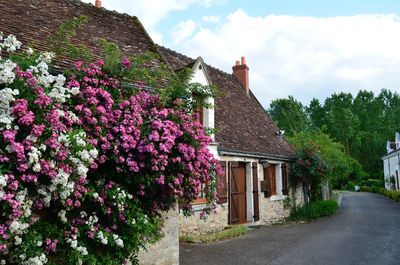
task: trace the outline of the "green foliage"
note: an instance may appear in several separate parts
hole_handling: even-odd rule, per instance
[[[99,42],[103,50],[104,66],[106,70],[114,75],[116,73],[121,70],[121,61],[122,57],[121,52],[118,46],[115,44],[104,39],[100,39]]]
[[[228,227],[223,230],[212,233],[201,235],[196,236],[192,235],[184,235],[180,236],[180,240],[181,242],[190,243],[207,243],[224,240],[240,236],[241,235],[246,234],[249,230],[250,229],[246,226],[242,225],[233,225],[235,226],[230,226]]]
[[[380,179],[368,179],[360,182],[359,185],[360,185],[362,189],[361,190],[364,188],[365,191],[372,192],[378,192],[379,190],[380,189],[384,187],[384,181]]]
[[[286,99],[279,99],[273,100],[268,111],[269,114],[281,129],[285,130],[288,136],[292,136],[298,132],[304,131],[307,127],[307,117],[303,105],[298,101],[291,96]]]
[[[400,202],[400,191],[392,190],[388,190],[384,188],[377,188],[376,186],[372,187],[366,186],[361,186],[361,191],[365,192],[369,192],[378,193],[383,195],[395,201]]]
[[[313,98],[315,99],[312,99],[309,105],[309,106],[304,107],[308,118],[308,123],[310,124],[310,128],[313,130],[322,130],[326,127],[324,126],[326,119],[326,114],[324,108],[319,101],[320,100]]]
[[[289,220],[300,221],[308,221],[319,218],[320,217],[329,216],[336,212],[339,206],[336,200],[326,200],[324,201],[318,201],[307,204],[291,212],[291,214],[289,218]]]
[[[47,48],[56,54],[56,56],[61,56],[77,60],[84,60],[88,61],[92,59],[89,49],[85,45],[81,44],[73,43],[72,40],[76,35],[78,30],[84,26],[88,22],[88,18],[85,16],[79,16],[63,22],[56,32],[47,39]]]
[[[387,190],[383,188],[382,187],[379,191],[379,193],[395,201],[400,201],[400,192],[393,190]]]
[[[306,148],[311,142],[319,150],[320,154],[332,170],[326,172],[326,177],[331,181],[333,188],[342,189],[348,181],[352,181],[359,182],[365,174],[357,160],[353,159],[352,157],[345,153],[343,145],[332,140],[328,135],[321,132],[306,132],[300,132],[289,138],[290,142],[294,144],[299,149]]]
[[[351,191],[355,191],[355,188],[356,184],[352,181],[348,181],[345,187],[345,190]]]
[[[333,178],[333,185],[337,188],[346,184],[348,179],[356,183],[369,176],[373,178],[380,178],[383,174],[383,170],[381,158],[385,153],[386,141],[393,139],[395,132],[400,131],[400,94],[384,89],[377,95],[369,91],[361,90],[354,96],[348,93],[334,93],[323,102],[316,99],[312,100],[309,105],[304,107],[293,98],[275,100],[271,105],[269,111],[272,117],[278,125],[287,131],[290,137],[294,136],[301,131],[310,133],[317,132],[321,132],[329,136],[333,141],[342,144],[342,151],[357,161],[353,165],[354,171],[346,178],[345,174],[341,174],[342,178],[335,182],[335,178]],[[303,110],[306,117],[305,123],[303,120]],[[293,113],[292,117],[286,113]],[[340,170],[345,172],[346,167]]]

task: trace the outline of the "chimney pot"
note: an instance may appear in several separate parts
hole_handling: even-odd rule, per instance
[[[96,0],[95,3],[95,7],[99,8],[103,7],[102,6],[101,0]]]
[[[249,95],[249,89],[250,91],[249,82],[249,68],[246,64],[246,60],[244,56],[242,58],[241,56],[241,61],[236,61],[236,65],[232,67],[233,71],[233,73],[240,82],[241,84],[245,90],[247,95]]]

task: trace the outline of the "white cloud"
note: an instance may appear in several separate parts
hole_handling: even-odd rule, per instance
[[[185,39],[189,38],[193,34],[197,27],[196,23],[192,20],[188,20],[180,23],[175,27],[172,33],[172,37],[173,39],[175,44],[183,42]]]
[[[312,97],[324,98],[334,92],[345,91],[356,93],[361,89],[368,89],[379,93],[381,88],[396,89],[400,88],[400,17],[393,15],[375,14],[324,18],[268,15],[264,17],[252,17],[239,9],[225,18],[214,28],[214,23],[202,28],[192,36],[172,48],[194,57],[201,56],[209,63],[231,73],[231,67],[240,56],[246,56],[250,71],[250,87],[266,108],[271,100],[292,95],[307,104]]]
[[[202,17],[202,21],[206,22],[213,23],[219,22],[220,18],[220,16],[215,15],[213,16],[204,16]]]

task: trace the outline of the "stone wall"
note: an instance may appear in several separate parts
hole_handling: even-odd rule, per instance
[[[290,208],[285,208],[285,204],[284,200],[287,196],[273,196],[270,198],[265,198],[263,194],[261,194],[260,199],[260,219],[259,224],[266,225],[278,223],[282,223],[290,214]],[[304,204],[304,200],[302,190],[299,186],[294,195],[296,201],[296,205],[299,206]],[[293,201],[292,191],[291,189],[288,194]]]
[[[194,206],[195,209],[198,208],[198,211],[195,212],[195,214],[189,217],[185,217],[182,213],[179,214],[180,230],[180,235],[196,235],[210,233],[216,231],[223,230],[228,224],[228,203],[223,205],[218,205],[215,213],[209,215],[206,220],[202,220],[199,216],[200,212],[200,207]]]
[[[177,207],[169,212],[163,214],[164,223],[164,227],[162,229],[164,236],[161,240],[154,244],[147,247],[147,251],[142,249],[138,256],[140,265],[174,265],[179,264],[179,215]]]
[[[180,232],[179,230],[180,235],[197,235],[209,233],[222,230],[228,225],[228,203],[222,205],[218,205],[215,213],[212,213],[204,222],[199,216],[201,207],[197,206],[193,206],[196,210],[194,216],[186,217],[181,213],[179,214]],[[286,196],[281,195],[270,198],[265,198],[263,193],[259,193],[260,211],[260,220],[255,224],[268,225],[276,223],[282,223],[290,214],[290,209],[286,209],[284,205],[284,200]],[[304,199],[301,187],[299,187],[294,195],[296,201],[296,205],[300,206],[304,204]],[[292,198],[292,191],[289,191],[290,198]]]

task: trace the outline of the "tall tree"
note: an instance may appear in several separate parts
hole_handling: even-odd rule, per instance
[[[324,107],[326,111],[326,132],[332,137],[343,144],[345,148],[346,154],[352,154],[353,148],[357,143],[359,141],[358,132],[360,122],[357,116],[352,112],[352,108],[353,98],[350,93],[341,93],[337,94],[335,93],[330,97],[326,99]]]
[[[322,130],[324,127],[326,120],[326,113],[324,108],[321,104],[319,100],[315,98],[313,98],[310,103],[308,107],[306,107],[306,113],[308,117],[310,125],[311,128],[315,130],[316,129]]]
[[[324,132],[329,138],[342,145],[346,154],[351,156],[360,163],[352,165],[356,168],[361,164],[363,169],[373,178],[379,178],[383,176],[382,163],[380,158],[385,154],[386,141],[393,140],[395,132],[400,132],[400,94],[384,89],[377,96],[372,92],[364,90],[359,91],[355,98],[349,93],[343,93],[333,94],[322,103],[317,99],[313,99],[308,106],[304,106],[292,97],[285,99],[274,100],[269,110],[272,117],[281,127],[288,131],[288,135],[295,138],[299,132],[315,133]],[[320,144],[329,146],[328,142]]]
[[[281,129],[284,129],[288,136],[292,136],[297,132],[301,132],[307,128],[307,118],[304,106],[298,101],[291,96],[286,99],[279,99],[273,100],[268,111],[268,112],[272,118],[277,124]]]

